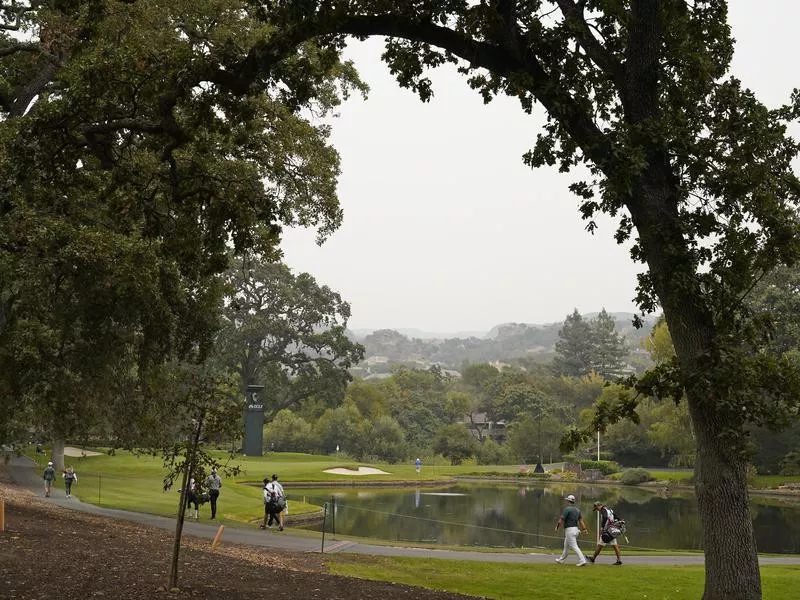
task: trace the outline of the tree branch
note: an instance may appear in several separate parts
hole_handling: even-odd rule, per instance
[[[38,53],[42,52],[42,48],[38,43],[28,42],[24,42],[20,43],[17,43],[0,49],[0,58],[6,57],[19,52],[23,52]]]
[[[235,94],[244,94],[253,83],[304,41],[315,37],[335,35],[352,35],[357,37],[382,36],[408,39],[436,46],[461,58],[475,67],[484,68],[500,76],[526,75],[527,88],[552,116],[557,119],[577,142],[587,157],[602,170],[607,170],[610,162],[612,145],[609,139],[597,126],[592,118],[569,93],[565,92],[559,84],[557,75],[548,73],[536,56],[526,50],[515,52],[511,49],[476,40],[463,34],[432,22],[391,14],[369,15],[345,15],[325,15],[317,19],[308,19],[293,27],[284,29],[279,36],[256,45],[243,61],[224,70],[217,70],[207,75],[209,80]]]
[[[584,2],[577,3],[570,0],[556,0],[559,7],[565,19],[565,23],[569,26],[578,42],[584,49],[588,57],[611,78],[619,90],[623,89],[624,69],[622,64],[613,53],[609,52],[592,33],[584,17]]]

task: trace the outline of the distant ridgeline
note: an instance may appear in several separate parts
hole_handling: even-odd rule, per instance
[[[380,329],[371,332],[361,331],[350,332],[352,336],[363,344],[366,350],[365,359],[356,370],[366,373],[388,373],[390,365],[400,363],[423,368],[427,365],[435,364],[458,369],[465,363],[481,363],[525,358],[542,363],[552,360],[559,330],[563,327],[563,323],[553,323],[541,325],[517,323],[508,323],[495,326],[483,336],[448,337],[444,335],[405,330]],[[646,354],[640,348],[640,341],[649,335],[657,317],[645,317],[645,326],[637,330],[632,325],[633,313],[610,313],[614,318],[617,332],[626,338],[632,356],[643,355],[641,359],[646,361]],[[583,314],[584,319],[593,319],[598,313]],[[400,331],[406,331],[412,335],[405,335]]]

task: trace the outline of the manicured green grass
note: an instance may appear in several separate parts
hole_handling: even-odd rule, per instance
[[[796,475],[757,475],[752,483],[752,486],[757,489],[775,489],[787,483],[800,483],[800,476]]]
[[[546,600],[573,600],[577,598],[593,598],[608,597],[631,599],[664,600],[694,599],[702,597],[704,582],[703,566],[633,566],[589,565],[579,570],[572,565],[521,565],[517,564],[368,556],[337,554],[327,556],[326,562],[331,573],[367,579],[381,580],[502,600],[527,600],[531,598]],[[797,597],[797,589],[800,584],[800,568],[794,566],[768,565],[761,568],[763,597],[772,600],[792,600]]]
[[[693,471],[689,470],[675,471],[671,470],[645,469],[658,481],[681,483],[689,484],[693,475]]]
[[[368,464],[356,462],[345,457],[312,455],[296,453],[270,453],[262,457],[236,456],[230,463],[239,466],[241,473],[234,478],[223,476],[223,488],[220,498],[218,515],[220,522],[232,525],[252,525],[263,516],[261,481],[273,473],[278,473],[287,490],[290,514],[304,514],[321,510],[320,501],[303,496],[299,483],[305,483],[304,487],[314,487],[318,484],[349,484],[364,482],[444,481],[454,476],[489,474],[516,476],[519,472],[519,465],[498,466],[494,465],[482,466],[471,464],[453,466],[443,461],[428,460],[418,475],[412,462],[400,464]],[[74,494],[83,501],[104,506],[173,517],[177,510],[179,481],[167,493],[163,489],[164,466],[160,457],[119,451],[113,456],[65,457],[66,464],[75,466],[79,478],[73,489]],[[378,467],[387,473],[361,476],[329,474],[324,471],[337,467],[356,469],[360,466]],[[664,480],[676,481],[691,473],[653,470],[652,474]],[[230,457],[220,450],[217,455],[220,464],[226,464]],[[208,517],[210,508],[205,506],[201,508],[201,515]],[[298,493],[292,492],[293,485]]]
[[[392,465],[369,465],[334,456],[323,456],[294,453],[271,453],[262,457],[237,456],[229,462],[241,468],[240,474],[233,478],[223,476],[223,487],[219,502],[218,518],[224,524],[253,524],[263,516],[261,481],[277,472],[287,489],[290,514],[303,514],[320,510],[320,506],[309,502],[301,495],[292,495],[292,485],[301,482],[312,484],[352,483],[356,481],[432,481],[449,478],[457,474],[493,471],[517,472],[518,466],[499,467],[478,467],[471,465],[428,464],[423,466],[422,473],[417,474],[413,463]],[[72,492],[83,501],[104,506],[172,517],[177,511],[179,480],[167,493],[163,489],[164,466],[160,457],[117,451],[115,455],[102,454],[98,456],[65,457],[65,464],[74,466],[79,477]],[[383,474],[355,476],[324,473],[328,469],[339,467],[356,469],[360,466],[372,466],[388,472]],[[217,454],[220,464],[226,464],[230,457],[221,451]],[[209,516],[209,507],[201,507],[201,515]]]
[[[135,455],[125,452],[117,452],[115,456],[104,455],[80,458],[65,457],[66,463],[74,466],[79,476],[78,482],[73,486],[73,493],[83,501],[103,506],[166,516],[176,515],[181,480],[177,480],[171,490],[163,491],[163,479],[165,472],[161,458],[144,455]],[[220,522],[230,524],[253,524],[263,516],[263,506],[261,480],[273,472],[279,472],[281,466],[309,464],[296,458],[292,461],[267,463],[262,460],[244,458],[237,461],[243,469],[241,474],[235,478],[224,477],[217,516]],[[303,502],[302,498],[293,498],[289,492],[289,510],[293,515],[317,511],[319,507]],[[201,518],[208,518],[210,509],[206,504],[200,510]],[[220,454],[220,461],[224,463],[226,457]]]

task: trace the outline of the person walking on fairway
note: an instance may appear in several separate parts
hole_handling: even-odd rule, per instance
[[[580,509],[575,506],[575,496],[570,494],[565,497],[567,504],[563,510],[561,515],[556,524],[555,530],[557,531],[563,526],[565,533],[563,552],[555,561],[561,564],[566,559],[570,548],[574,551],[578,558],[577,566],[584,566],[587,561],[578,544],[577,539],[581,532],[589,533],[582,517]]]
[[[212,467],[210,475],[206,479],[206,487],[209,492],[209,497],[211,512],[210,519],[215,519],[217,508],[217,502],[222,484],[221,479],[218,474],[216,467]]]
[[[283,487],[278,481],[278,475],[273,473],[271,481],[264,479],[264,491],[263,489],[265,508],[265,513],[264,520],[260,526],[260,529],[271,528],[274,521],[279,524],[279,531],[284,531],[284,521],[283,512],[286,508],[287,504]]]
[[[614,521],[613,511],[607,507],[602,502],[596,501],[593,506],[593,511],[600,511],[600,529],[599,527],[600,536],[595,550],[593,556],[587,558],[593,564],[605,545],[611,545],[614,550],[617,560],[613,565],[622,565],[621,556],[617,539],[610,534],[609,530]]]
[[[45,497],[50,497],[52,491],[53,483],[56,477],[56,473],[52,462],[48,462],[48,464],[43,473],[44,484],[45,488]]]

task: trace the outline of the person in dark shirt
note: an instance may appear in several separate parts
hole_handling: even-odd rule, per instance
[[[206,479],[205,485],[208,490],[211,510],[211,519],[215,519],[217,510],[217,500],[220,494],[220,490],[222,486],[221,478],[218,475],[216,467],[212,467],[210,475]]]
[[[48,464],[43,473],[43,476],[45,488],[45,496],[49,498],[52,492],[53,483],[56,477],[56,473],[52,462],[48,462]]]
[[[589,533],[582,517],[580,509],[575,506],[575,496],[571,494],[565,497],[567,503],[556,525],[555,530],[558,531],[563,526],[565,533],[565,537],[563,551],[560,557],[556,558],[556,563],[562,563],[567,557],[570,548],[577,555],[578,559],[576,566],[584,566],[587,561],[578,544],[577,539],[580,533]]]
[[[69,498],[71,497],[71,488],[73,483],[77,481],[78,478],[72,466],[68,466],[63,473],[63,476],[65,484],[66,497]]]

